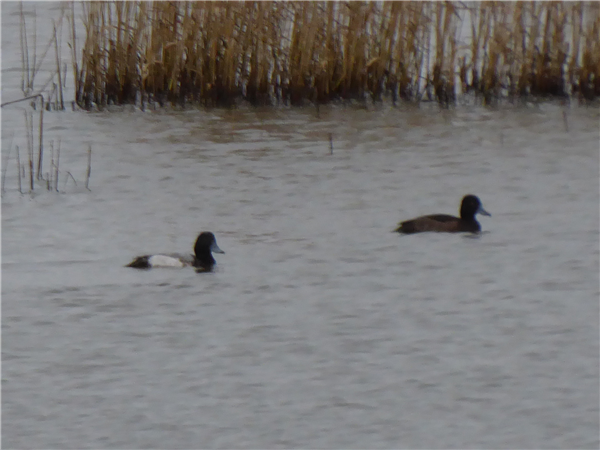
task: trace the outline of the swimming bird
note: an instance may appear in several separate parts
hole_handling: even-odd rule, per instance
[[[215,235],[211,232],[201,232],[197,239],[194,248],[195,255],[167,254],[162,254],[146,255],[137,257],[125,267],[131,267],[141,269],[146,269],[160,267],[181,267],[192,266],[196,268],[196,272],[211,272],[216,262],[211,252],[218,253],[226,253],[217,246]]]
[[[463,197],[460,208],[460,218],[454,216],[442,214],[437,214],[422,216],[409,220],[401,222],[395,231],[404,234],[411,234],[421,232],[433,231],[442,232],[470,232],[475,233],[480,232],[481,228],[475,217],[476,214],[481,214],[487,216],[492,216],[483,207],[480,200],[477,196],[469,194]]]

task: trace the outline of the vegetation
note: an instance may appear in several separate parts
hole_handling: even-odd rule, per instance
[[[281,103],[299,105],[309,102],[323,103],[338,99],[381,100],[384,96],[414,102],[427,98],[446,104],[454,102],[458,94],[473,92],[487,104],[508,97],[576,95],[589,101],[600,95],[600,4],[593,2],[487,2],[466,4],[455,2],[119,2],[84,2],[85,35],[80,65],[74,68],[76,76],[76,102],[87,109],[95,105],[138,103],[143,107],[149,102],[180,104],[229,105],[243,99],[254,105]]]
[[[19,189],[26,183],[33,192],[36,182],[55,192],[59,189],[60,142],[51,142],[44,162],[44,110],[64,109],[63,89],[66,85],[67,69],[61,57],[63,25],[68,25],[76,104],[87,109],[102,108],[110,104],[163,105],[183,105],[229,106],[245,100],[253,105],[324,103],[338,100],[379,101],[384,100],[415,102],[434,100],[446,107],[468,94],[488,105],[505,98],[511,100],[543,97],[576,98],[588,102],[600,97],[600,3],[590,2],[334,2],[152,2],[81,2],[85,35],[77,37],[75,3],[65,4],[41,55],[37,53],[37,16],[33,10],[33,36],[27,30],[26,16],[20,4],[20,33],[23,99],[5,102],[2,107],[29,100],[34,110],[39,109],[38,131],[34,133],[34,115],[25,113],[26,155],[15,146]],[[54,49],[53,68],[41,87],[34,88],[34,81],[47,69],[50,49]],[[12,141],[2,171],[1,189],[3,193]],[[89,147],[85,187],[89,188],[92,155]],[[62,182],[76,181],[70,172],[63,172]]]
[[[20,193],[24,193],[23,185],[25,181],[31,195],[36,189],[36,185],[45,187],[49,191],[60,192],[59,183],[59,175],[63,172],[64,178],[62,189],[66,188],[69,178],[76,187],[78,182],[70,171],[61,171],[60,166],[61,140],[59,139],[56,148],[54,139],[50,141],[50,158],[46,165],[46,170],[44,174],[43,117],[44,113],[44,97],[39,94],[27,98],[3,104],[5,106],[33,99],[32,105],[36,110],[38,99],[40,103],[38,129],[34,131],[34,116],[33,112],[23,108],[27,149],[27,161],[22,161],[19,145],[15,146],[16,154],[16,165],[18,189]],[[0,192],[3,196],[6,191],[6,184],[7,170],[10,160],[14,135],[11,130],[11,137],[6,156],[2,162],[2,168]],[[89,185],[91,173],[92,148],[90,144],[88,152],[85,188],[90,191]],[[36,148],[35,137],[36,133],[38,137],[37,146],[37,156],[35,152]]]
[[[63,170],[60,165],[61,139],[56,143],[54,139],[46,142],[44,136],[44,111],[64,110],[63,89],[66,83],[66,64],[62,63],[61,49],[62,26],[66,11],[61,8],[61,14],[57,21],[52,22],[52,35],[43,48],[43,52],[38,53],[37,15],[35,8],[25,13],[22,2],[19,5],[19,16],[21,56],[21,89],[25,97],[0,103],[0,108],[11,107],[4,114],[14,114],[16,109],[23,112],[24,126],[25,156],[19,146],[15,145],[15,167],[19,192],[24,193],[27,187],[30,194],[43,189],[60,193],[69,184],[77,185],[77,181],[71,172]],[[3,196],[6,191],[7,168],[11,163],[10,158],[13,148],[14,130],[10,129],[10,144],[2,161],[2,168],[0,192]],[[87,149],[88,157],[85,186],[89,190],[91,171],[91,146]],[[33,17],[32,34],[28,32],[26,17]],[[49,75],[40,87],[39,81],[40,75]],[[51,47],[54,49],[54,57],[49,56]],[[61,179],[62,186],[58,184]]]

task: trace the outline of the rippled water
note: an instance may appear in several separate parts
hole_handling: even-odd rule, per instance
[[[2,161],[13,138],[2,205],[2,447],[17,448],[599,448],[599,372],[599,109],[545,104],[494,110],[466,107],[440,112],[437,108],[339,107],[294,110],[126,111],[106,113],[65,112],[45,114],[46,140],[61,141],[59,194],[36,186],[35,194],[18,194],[14,147],[27,148],[21,111],[2,109]],[[477,193],[492,217],[481,217],[481,236],[429,234],[400,236],[392,232],[398,221],[431,212],[456,214],[462,195]],[[189,252],[199,231],[212,230],[226,255],[216,255],[218,271],[198,276],[192,269],[139,271],[123,267],[133,256],[154,251]],[[90,192],[84,186],[88,143],[94,148]]]
[[[461,109],[456,111],[329,108],[318,119],[313,110],[83,113],[48,113],[48,129],[62,138],[62,166],[80,180],[85,172],[87,142],[93,143],[91,193],[69,182],[59,194],[38,189],[33,196],[18,194],[10,160],[2,206],[3,446],[43,448],[376,447],[451,448],[589,448],[598,446],[598,111],[584,108],[572,108],[570,132],[564,132],[560,107],[544,106],[539,109],[495,111]],[[430,212],[456,213],[462,194],[476,192],[493,216],[480,218],[485,233],[478,237],[432,234],[400,236],[391,231],[399,220]],[[135,255],[155,251],[190,251],[198,231],[213,230],[225,255],[217,255],[219,271],[199,276],[192,270],[138,271],[122,267]],[[330,154],[328,134],[333,133],[334,151]]]

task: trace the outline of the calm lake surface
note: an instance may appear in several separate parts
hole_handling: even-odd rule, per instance
[[[2,202],[2,447],[13,448],[599,448],[599,108],[532,104],[493,110],[463,105],[447,112],[434,107],[326,107],[317,115],[314,108],[164,111],[56,112],[44,114],[45,172],[50,170],[50,142],[61,145],[59,193],[37,183],[33,194],[18,192],[15,145],[25,163],[27,143],[22,106],[2,108],[2,161],[7,171]],[[429,213],[457,214],[460,200],[467,193],[477,194],[493,217],[480,217],[483,233],[478,236],[427,234],[402,236],[392,232],[398,221]],[[213,230],[222,249],[216,273],[196,274],[192,269],[139,271],[124,267],[134,256],[155,252],[190,252],[198,232]],[[19,92],[18,75],[6,69],[3,53],[3,102]],[[91,192],[84,188],[88,145],[92,146]],[[16,80],[11,91],[4,78]]]
[[[585,107],[570,110],[570,132],[563,131],[561,108],[546,106],[539,109],[429,111],[386,108],[374,111],[330,107],[318,119],[312,110],[73,113],[46,114],[48,133],[62,138],[61,167],[80,181],[59,182],[60,194],[38,187],[34,195],[18,194],[14,159],[9,159],[2,214],[3,447],[8,448],[260,448],[283,447],[328,448],[595,448],[598,438],[598,113]],[[480,218],[484,233],[478,237],[434,234],[399,236],[391,231],[399,220],[430,212],[456,213],[463,193],[476,192],[493,216]],[[198,276],[193,270],[138,271],[122,267],[135,255],[163,251],[190,251],[200,230],[213,230],[225,255],[217,255],[219,271]],[[93,145],[91,193],[84,188],[88,143]],[[328,134],[333,133],[334,152],[330,154]]]

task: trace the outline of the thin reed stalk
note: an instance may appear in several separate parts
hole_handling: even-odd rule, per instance
[[[1,193],[5,193],[5,187],[6,175],[8,164],[10,158],[10,154],[12,149],[12,145],[14,136],[14,134],[11,130],[10,144],[9,142],[8,152],[4,162],[3,161],[2,168]]]
[[[26,110],[24,111],[25,123],[26,134],[27,140],[27,149],[28,163],[30,183],[30,191],[34,191],[34,175],[33,150],[34,145],[33,140],[33,118],[31,113]]]
[[[48,190],[50,190],[53,185],[54,187],[53,176],[55,172],[54,153],[54,143],[53,139],[50,143],[51,149],[51,163],[50,168],[47,174],[47,184]]]
[[[57,148],[56,153],[55,177],[54,182],[55,184],[54,188],[57,193],[58,191],[59,175],[60,155],[61,140],[59,139]]]
[[[41,100],[40,114],[39,123],[39,141],[38,158],[37,173],[36,178],[40,181],[42,171],[43,155],[43,129],[44,107],[44,97],[40,94]]]
[[[19,146],[16,146],[17,163],[18,175],[18,189],[21,194],[23,193],[22,188],[22,187],[21,164]]]
[[[21,50],[22,72],[22,84],[21,88],[25,96],[29,95],[31,88],[30,74],[29,61],[29,48],[27,42],[27,30],[25,18],[23,10],[23,5],[24,4],[20,3],[20,42]]]
[[[58,78],[58,85],[59,99],[57,102],[60,106],[59,105],[60,110],[64,110],[64,105],[63,86],[60,65],[60,61],[59,46],[58,42],[56,24],[53,25],[54,33],[54,38],[56,61],[56,71]]]
[[[91,190],[89,188],[89,183],[91,175],[91,162],[92,148],[90,144],[88,147],[88,162],[86,176],[86,181],[85,186],[87,190]]]

